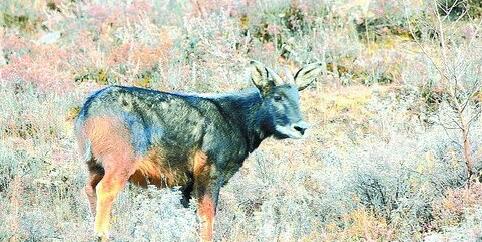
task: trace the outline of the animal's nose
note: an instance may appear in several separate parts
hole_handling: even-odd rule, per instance
[[[303,121],[301,121],[294,124],[293,128],[299,132],[303,135],[305,133],[306,129],[308,129],[309,128],[309,124]]]

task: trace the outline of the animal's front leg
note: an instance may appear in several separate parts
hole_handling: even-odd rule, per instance
[[[213,164],[208,161],[208,157],[203,153],[199,152],[195,157],[194,168],[194,194],[197,201],[197,212],[200,222],[200,241],[213,241],[214,220],[219,191],[221,186],[220,185],[219,179],[216,174],[216,170]]]
[[[196,187],[197,211],[198,216],[200,221],[200,241],[213,241],[214,225],[216,210],[218,199],[219,192],[221,183],[219,177],[218,179],[211,177],[207,182],[203,182]]]
[[[208,192],[203,195],[197,198],[198,208],[197,212],[200,220],[200,241],[213,241],[214,221],[216,211],[217,199],[217,191],[215,195],[214,192]]]

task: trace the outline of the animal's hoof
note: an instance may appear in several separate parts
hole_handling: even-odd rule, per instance
[[[109,237],[107,233],[102,233],[98,232],[96,233],[97,239],[97,241],[100,242],[105,242],[109,241]]]
[[[106,236],[97,236],[97,241],[100,242],[105,242],[109,241],[108,237]]]

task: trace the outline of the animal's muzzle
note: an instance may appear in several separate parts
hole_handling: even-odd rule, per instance
[[[294,129],[300,133],[302,136],[305,132],[307,128],[308,129],[309,128],[309,124],[304,121],[300,121],[294,124],[293,125],[293,129]]]

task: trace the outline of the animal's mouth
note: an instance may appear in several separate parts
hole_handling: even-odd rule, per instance
[[[301,139],[303,136],[306,130],[309,126],[306,122],[302,121],[301,121],[294,124],[287,126],[276,125],[275,127],[276,131],[280,134],[281,138],[288,138]]]

